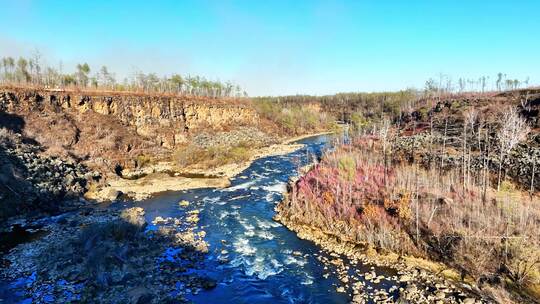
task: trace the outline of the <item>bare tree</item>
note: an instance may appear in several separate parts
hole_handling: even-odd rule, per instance
[[[534,153],[531,155],[529,155],[529,159],[530,159],[533,165],[532,167],[531,178],[530,186],[530,190],[531,196],[534,192],[534,181],[536,166],[536,161],[537,157]]]
[[[503,74],[499,72],[497,75],[497,79],[496,84],[498,92],[499,91],[501,91],[501,82],[503,78]]]
[[[41,54],[37,48],[33,52],[32,56],[29,61],[31,67],[32,65],[33,69],[32,81],[36,83],[40,83],[41,79]]]
[[[387,161],[387,148],[389,140],[391,136],[391,123],[389,119],[385,117],[382,122],[380,127],[379,134],[383,144],[384,169],[384,178],[385,188],[387,184],[387,166],[388,168]]]
[[[482,181],[483,179],[482,186],[483,186],[482,197],[483,202],[487,201],[486,200],[487,194],[487,188],[489,185],[489,162],[491,146],[491,142],[489,134],[491,133],[491,128],[489,124],[487,125],[488,129],[486,133],[485,134],[485,145],[483,157],[483,172]]]
[[[470,127],[471,132],[474,132],[474,126],[477,120],[478,116],[478,110],[472,108],[465,112],[464,113],[464,117],[463,152],[463,183],[465,188],[465,184],[469,185],[470,177],[470,152],[468,153],[469,148],[467,146],[467,136],[468,138],[467,128]]]
[[[502,114],[501,123],[501,127],[498,133],[499,147],[499,160],[498,181],[497,190],[500,190],[501,177],[502,165],[505,157],[517,144],[525,139],[530,131],[530,127],[524,119],[522,118],[514,107],[508,106]]]
[[[531,106],[529,102],[529,97],[530,91],[527,91],[524,97],[521,97],[520,100],[522,108],[528,112],[532,111],[530,106]]]

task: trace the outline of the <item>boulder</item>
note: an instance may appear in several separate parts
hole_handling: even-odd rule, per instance
[[[131,224],[135,225],[139,227],[143,227],[147,224],[145,219],[144,216],[145,213],[143,208],[139,207],[134,207],[123,210],[120,215],[120,218]]]

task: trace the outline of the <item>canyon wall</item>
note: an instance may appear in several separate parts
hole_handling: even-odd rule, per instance
[[[256,125],[259,120],[257,112],[247,104],[232,100],[225,100],[197,99],[185,97],[148,95],[141,95],[90,93],[55,91],[44,91],[17,89],[2,89],[0,93],[0,110],[8,113],[21,114],[33,112],[70,112],[85,113],[90,111],[111,117],[126,125],[132,126],[137,134],[150,139],[160,146],[171,148],[178,144],[185,143],[190,132],[201,128],[210,129],[220,129],[240,125]]]
[[[0,128],[4,128],[24,136],[26,142],[36,142],[43,150],[44,154],[80,162],[104,174],[115,173],[118,168],[136,168],[149,161],[169,161],[179,146],[192,143],[196,136],[203,133],[210,137],[217,132],[235,130],[243,128],[259,128],[259,115],[249,101],[233,99],[215,99],[179,96],[120,92],[85,92],[12,88],[0,88]]]

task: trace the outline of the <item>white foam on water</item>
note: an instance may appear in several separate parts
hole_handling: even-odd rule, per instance
[[[227,265],[230,265],[232,267],[238,267],[243,266],[243,268],[250,266],[252,263],[245,258],[247,257],[241,256],[237,256]]]
[[[256,248],[250,245],[248,239],[240,238],[238,239],[233,244],[234,248],[237,253],[244,255],[249,255],[247,256],[254,255],[256,252]]]
[[[202,199],[203,202],[207,204],[212,204],[223,205],[227,203],[226,201],[220,201],[220,197],[209,197],[207,196]]]
[[[244,229],[249,230],[254,230],[255,228],[256,227],[250,224],[244,219],[240,219],[239,222],[243,227]]]
[[[248,188],[256,183],[256,180],[252,180],[254,181],[251,181],[234,186],[227,188],[223,189],[223,191],[233,192],[234,191],[244,189],[248,189]]]
[[[267,262],[263,256],[257,256],[251,265],[245,269],[246,274],[251,276],[256,275],[259,279],[263,280],[269,277],[279,273],[284,269],[281,267],[276,267],[272,264]]]
[[[303,285],[312,285],[314,281],[313,282],[313,277],[308,276],[300,283]]]
[[[295,264],[301,266],[301,267],[305,265],[308,262],[304,259],[298,258],[291,255],[289,255],[285,258],[284,263],[287,265]]]
[[[271,232],[264,230],[260,231],[256,231],[258,232],[256,233],[259,238],[270,240],[274,239],[275,236]]]
[[[219,215],[219,219],[222,220],[226,217],[230,215],[230,213],[226,211],[222,211]]]
[[[230,201],[246,198],[251,196],[249,195],[239,195],[241,196],[236,196],[229,199],[229,201]],[[253,188],[252,186],[251,188]]]
[[[240,267],[242,268],[246,275],[258,277],[256,278],[263,280],[271,276],[278,274],[283,271],[283,265],[279,262],[270,254],[260,252],[250,245],[249,240],[244,238],[238,238],[233,244],[234,249],[239,255],[233,258],[233,259],[228,265],[235,268]]]
[[[238,218],[239,214],[237,210],[230,212],[226,210],[222,210],[218,217],[221,220],[229,216],[236,218]]]
[[[271,185],[267,186],[263,186],[262,188],[267,191],[277,193],[282,193],[286,192],[286,183],[284,182],[278,182],[278,183]]]
[[[263,229],[267,229],[279,227],[281,226],[281,224],[277,222],[268,220],[264,220],[256,219],[257,225],[259,228]]]
[[[277,173],[281,173],[282,171],[278,169],[274,169],[266,167],[264,170],[267,172]]]
[[[274,200],[275,193],[269,192],[271,193],[267,193],[265,197],[266,201],[271,203],[274,202],[274,203],[278,201],[275,198]]]
[[[270,261],[272,265],[276,268],[280,268],[283,267],[283,264],[279,262],[279,261],[274,258],[273,257]]]

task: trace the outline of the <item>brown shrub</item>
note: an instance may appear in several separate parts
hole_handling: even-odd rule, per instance
[[[505,276],[519,286],[540,284],[540,200],[504,183],[501,193],[490,188],[484,201],[481,185],[470,184],[463,188],[462,172],[457,167],[444,172],[434,169],[427,169],[415,164],[396,164],[391,171],[387,188],[382,181],[382,158],[379,143],[367,139],[353,140],[355,149],[344,145],[324,155],[322,161],[297,182],[289,195],[290,207],[289,213],[294,215],[297,221],[314,226],[344,239],[365,243],[402,253],[435,259],[461,270],[462,274],[477,278],[484,277]],[[470,180],[480,183],[482,179],[474,177]]]
[[[180,148],[175,151],[173,157],[175,163],[178,167],[183,168],[196,165],[202,167],[211,168],[233,163],[238,163],[248,161],[252,156],[252,148],[257,146],[246,142],[242,142],[234,146],[230,147],[220,145],[203,148],[193,144],[190,144]]]

